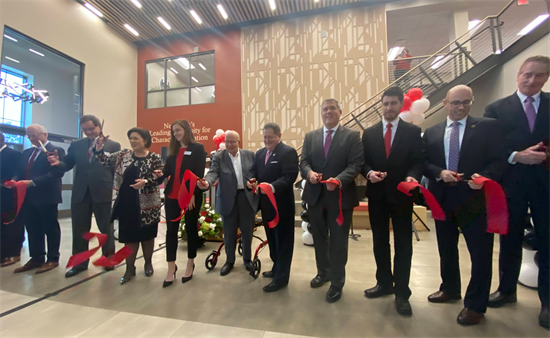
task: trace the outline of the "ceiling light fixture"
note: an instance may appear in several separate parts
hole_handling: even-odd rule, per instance
[[[34,53],[43,57],[44,57],[44,54],[41,53],[32,49],[30,49],[28,50]]]
[[[198,80],[194,77],[192,77],[192,79],[193,81],[198,82]]]
[[[206,70],[206,67],[201,63],[199,63],[199,66],[204,70]]]
[[[129,31],[136,36],[139,36],[139,33],[132,27],[128,24],[125,24],[124,27]]]
[[[213,96],[211,97],[215,97],[215,94],[214,93],[210,94]]]
[[[159,17],[157,18],[160,23],[161,21],[161,23],[166,29],[171,30],[171,26],[161,17]]]
[[[394,60],[397,56],[398,55],[403,51],[404,47],[394,47],[390,49],[388,53],[388,61],[390,61]]]
[[[18,40],[12,37],[5,34],[4,33],[4,37],[5,37],[15,42],[19,41]]]
[[[172,70],[175,74],[179,74],[178,73],[174,68],[170,68],[170,70]]]
[[[446,60],[445,56],[441,55],[438,55],[435,60],[432,62],[431,67],[432,69],[436,69],[440,67],[442,64],[446,62]]]
[[[218,10],[223,18],[226,19],[228,19],[228,15],[224,8],[221,4],[218,4],[217,6]]]
[[[539,16],[526,26],[516,35],[518,35],[522,36],[527,34],[537,27],[538,26],[549,17],[549,14],[543,14]]]
[[[269,0],[269,5],[272,11],[274,11],[276,8],[275,0]]]
[[[184,58],[180,58],[175,60],[175,62],[181,66],[186,70],[189,69],[189,63],[188,59]]]
[[[131,0],[131,1],[136,7],[141,8],[142,6],[142,4],[137,0]]]
[[[96,8],[89,3],[85,3],[85,5],[84,6],[89,10],[99,17],[103,17],[103,14]]]
[[[202,91],[200,88],[196,87],[194,88],[200,92]]]
[[[195,10],[191,10],[190,13],[198,24],[202,24],[202,20],[201,19]]]
[[[20,63],[18,60],[11,58],[7,56],[5,56],[5,58],[11,61],[18,63]]]

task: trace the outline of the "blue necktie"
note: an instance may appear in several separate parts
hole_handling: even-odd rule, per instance
[[[448,170],[458,172],[459,154],[459,130],[460,122],[454,122],[451,125],[452,129],[451,129],[449,147]]]

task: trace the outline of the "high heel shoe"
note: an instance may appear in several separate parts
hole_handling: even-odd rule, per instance
[[[174,280],[176,279],[177,265],[175,267],[174,275],[174,279],[171,281],[163,281],[163,288],[165,288],[173,284]]]
[[[185,283],[189,281],[193,278],[193,273],[195,268],[195,264],[193,264],[193,269],[192,274],[188,277],[182,277],[182,283]]]
[[[155,270],[153,268],[151,263],[148,268],[147,263],[144,268],[145,272],[144,273],[146,277],[151,277],[153,275],[154,271]]]
[[[134,266],[133,273],[128,277],[126,277],[126,274],[122,277],[120,281],[120,285],[123,285],[127,283],[132,280],[132,277],[136,275],[136,269]]]

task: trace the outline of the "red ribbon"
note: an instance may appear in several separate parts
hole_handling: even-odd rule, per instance
[[[14,196],[16,210],[7,212],[1,215],[3,224],[9,224],[15,221],[20,211],[25,199],[27,188],[26,183],[22,182],[18,182],[11,180],[4,182],[6,187],[9,187],[14,191]]]
[[[125,245],[124,247],[119,250],[109,259],[105,256],[101,256],[100,258],[93,262],[93,266],[111,267],[115,266],[121,263],[128,256],[133,253],[133,252],[129,246]]]
[[[105,234],[88,232],[83,235],[84,239],[89,241],[94,238],[94,237],[98,239],[99,245],[94,248],[81,253],[76,254],[70,257],[66,267],[67,268],[73,267],[83,263],[90,259],[90,257],[94,255],[106,242],[109,237]]]
[[[181,215],[177,219],[171,220],[174,222],[180,221],[185,214],[187,210],[189,204],[194,194],[195,189],[197,182],[197,176],[189,170],[186,170],[184,173],[182,185],[181,183],[180,188],[178,195],[178,201],[180,208],[182,211]],[[186,184],[187,181],[189,181],[189,190],[187,189]]]
[[[501,186],[496,182],[485,177],[477,177],[472,180],[477,185],[483,185],[485,197],[487,213],[487,222],[488,224],[487,233],[494,233],[502,235],[506,235],[508,232],[508,208],[505,194]]]
[[[265,192],[274,208],[276,212],[276,216],[273,220],[268,222],[268,224],[269,228],[273,228],[276,227],[279,221],[279,215],[277,206],[275,198],[271,185],[267,183],[262,183],[257,185],[257,188],[261,188]],[[255,194],[256,189],[252,190]]]
[[[343,225],[343,220],[344,222],[342,211],[342,198],[341,185],[339,180],[325,180],[320,182],[321,183],[330,183],[335,184],[338,186],[339,192],[339,215],[336,220],[338,225]]]
[[[410,191],[418,187],[421,191],[424,196],[427,203],[432,211],[432,215],[435,220],[445,220],[445,214],[441,207],[432,193],[417,182],[400,182],[397,187],[398,191],[402,192],[408,196],[412,196]]]

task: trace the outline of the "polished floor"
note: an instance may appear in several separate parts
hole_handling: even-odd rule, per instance
[[[213,271],[208,272],[204,266],[204,259],[219,243],[209,243],[199,251],[194,279],[184,285],[179,282],[164,290],[161,285],[166,273],[165,252],[162,245],[165,230],[161,224],[153,263],[156,273],[150,278],[143,276],[143,258],[137,261],[137,277],[125,286],[118,285],[125,267],[106,273],[92,266],[84,273],[69,279],[64,278],[65,269],[61,267],[40,275],[32,273],[12,274],[20,264],[0,269],[0,336],[53,337],[70,336],[101,337],[137,336],[146,337],[289,337],[304,336],[327,337],[548,337],[550,333],[537,325],[540,305],[536,291],[518,285],[518,303],[501,309],[489,309],[481,324],[473,327],[462,327],[456,323],[456,317],[463,306],[461,300],[451,304],[430,304],[425,297],[438,289],[440,282],[438,257],[435,232],[420,232],[420,241],[414,240],[414,253],[411,280],[413,316],[405,319],[396,313],[392,296],[375,299],[365,299],[362,290],[375,285],[375,264],[372,252],[372,236],[370,231],[364,230],[357,231],[361,236],[358,241],[350,240],[347,280],[342,299],[334,304],[327,303],[324,298],[329,285],[316,289],[310,289],[309,282],[316,274],[313,248],[303,245],[301,240],[302,230],[297,227],[295,250],[290,283],[287,288],[272,294],[264,294],[261,287],[269,282],[261,277],[255,280],[249,276],[240,261],[229,275],[222,277],[218,274],[224,261],[224,256]],[[61,265],[65,265],[70,255],[71,237],[70,220],[62,220]],[[464,241],[460,241],[463,293],[469,278],[469,258]],[[180,244],[178,261],[181,271],[186,261],[186,244]],[[260,255],[264,271],[271,267],[267,248]],[[28,259],[26,246],[21,263]],[[261,227],[256,234],[264,237]],[[495,251],[495,272],[498,248]],[[493,279],[493,291],[498,280]],[[428,225],[433,229],[433,220]]]

